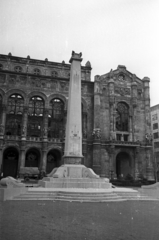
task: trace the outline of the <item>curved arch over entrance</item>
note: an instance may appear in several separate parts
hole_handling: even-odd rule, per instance
[[[47,155],[47,160],[46,173],[50,173],[53,169],[60,166],[61,164],[61,154],[59,150],[55,149],[51,150],[50,150]]]
[[[11,176],[12,177],[16,178],[17,175],[18,165],[19,154],[17,149],[13,147],[10,147],[6,149],[5,150],[3,154],[3,177]]]
[[[117,155],[116,160],[116,170],[117,178],[121,177],[121,176],[125,178],[128,174],[131,174],[131,159],[129,154],[125,152],[121,152]]]
[[[26,154],[25,163],[25,167],[39,167],[40,161],[40,151],[39,153],[38,149],[34,148],[32,148],[28,150]]]

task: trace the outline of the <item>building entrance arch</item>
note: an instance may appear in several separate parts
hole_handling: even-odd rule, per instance
[[[124,178],[129,174],[131,174],[131,158],[129,154],[125,152],[120,152],[116,157],[116,170],[117,178],[123,177]]]
[[[49,151],[47,155],[47,160],[46,173],[50,173],[53,169],[60,166],[61,164],[61,152],[57,149],[53,149]]]
[[[17,149],[13,147],[10,147],[6,149],[5,150],[3,154],[3,177],[5,177],[10,176],[16,178],[17,176],[18,166],[19,154]]]

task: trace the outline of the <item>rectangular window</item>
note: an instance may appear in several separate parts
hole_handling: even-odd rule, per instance
[[[158,123],[154,123],[153,126],[153,130],[158,129]]]
[[[128,141],[128,135],[124,135],[124,141]]]
[[[117,141],[121,141],[121,136],[123,135],[119,134],[116,134],[116,139]]]
[[[157,113],[153,115],[152,116],[152,121],[154,121],[158,119]]]
[[[159,142],[154,142],[154,148],[159,148]]]
[[[157,132],[153,134],[153,138],[156,139],[158,138],[158,132]]]

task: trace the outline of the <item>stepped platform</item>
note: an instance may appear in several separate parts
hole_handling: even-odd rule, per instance
[[[111,189],[107,190],[83,189],[77,188],[79,189],[70,189],[72,188],[66,189],[61,188],[63,189],[55,188],[57,189],[47,188],[43,188],[39,187],[41,188],[28,188],[26,192],[12,198],[12,200],[43,200],[62,201],[68,201],[73,202],[71,201],[86,202],[103,202],[118,201],[122,201],[127,200],[119,196],[115,193],[113,193]]]

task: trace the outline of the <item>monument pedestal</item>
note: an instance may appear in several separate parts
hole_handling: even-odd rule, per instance
[[[111,183],[109,183],[109,179],[105,178],[99,178],[99,176],[94,173],[92,169],[88,168],[83,165],[73,164],[65,164],[56,169],[55,169],[50,173],[48,177],[46,177],[39,181],[39,185],[42,187],[47,188],[85,188],[102,189],[106,189],[111,188]]]

